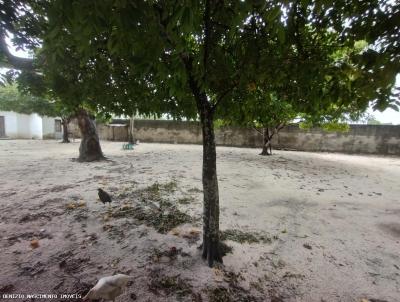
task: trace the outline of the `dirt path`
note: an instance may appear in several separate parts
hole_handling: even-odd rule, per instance
[[[124,271],[136,278],[117,301],[358,301],[364,298],[393,302],[400,301],[400,158],[276,151],[273,157],[260,157],[257,149],[218,148],[218,171],[221,200],[221,226],[226,243],[233,249],[224,259],[225,265],[210,270],[200,258],[198,249],[201,227],[201,146],[187,145],[141,144],[133,151],[123,151],[121,143],[102,142],[103,149],[110,161],[90,163],[76,163],[71,160],[78,152],[78,143],[61,144],[51,141],[0,140],[0,202],[1,206],[0,237],[0,293],[82,294],[102,276]],[[109,208],[97,200],[97,187],[102,187],[113,195],[114,201]],[[31,248],[30,241],[39,239],[39,247]]]

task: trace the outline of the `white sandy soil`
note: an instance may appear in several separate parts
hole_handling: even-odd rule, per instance
[[[109,161],[81,163],[70,160],[78,155],[79,142],[64,145],[54,141],[0,140],[0,301],[2,293],[57,293],[84,294],[100,277],[120,272],[128,274],[136,278],[116,301],[208,301],[213,288],[224,287],[231,295],[228,301],[307,301],[359,301],[363,299],[392,302],[400,301],[400,158],[300,152],[275,151],[273,156],[261,157],[258,149],[217,147],[221,216],[221,230],[230,229],[262,234],[271,238],[270,242],[250,243],[226,242],[234,250],[224,258],[224,265],[210,270],[201,258],[198,248],[202,240],[190,237],[201,230],[202,197],[201,172],[202,146],[193,145],[141,144],[133,150],[122,150],[122,143],[102,142],[103,150]],[[162,184],[175,181],[178,188],[162,197],[174,202],[183,197],[188,197],[189,203],[176,203],[179,209],[193,217],[193,222],[180,226],[166,234],[160,234],[152,227],[130,217],[114,218],[107,215],[124,207],[135,206],[140,201],[121,193],[148,187],[155,183]],[[169,291],[154,284],[166,276],[181,279],[191,290],[180,295],[175,289]],[[97,187],[102,187],[114,197],[110,207],[99,202],[97,195]],[[179,250],[177,257],[155,256],[155,250],[167,252],[171,250]],[[39,240],[39,247],[33,249],[30,244],[35,239]]]

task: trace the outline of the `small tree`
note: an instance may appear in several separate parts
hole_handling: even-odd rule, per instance
[[[236,125],[248,127],[252,128],[262,136],[262,150],[260,155],[272,155],[272,138],[287,124],[297,117],[298,113],[294,111],[293,107],[289,102],[279,99],[276,93],[262,91],[262,89],[257,89],[254,83],[251,83],[248,87],[249,92],[246,93],[246,99],[237,101],[228,106],[220,107],[216,114],[223,120],[222,124]]]
[[[367,124],[370,125],[381,125],[382,123],[374,117],[373,117],[369,119],[368,118]]]

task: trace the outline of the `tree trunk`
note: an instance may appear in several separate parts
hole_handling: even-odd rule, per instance
[[[128,141],[130,144],[134,144],[135,143],[134,132],[134,115],[132,115],[130,119],[129,128],[129,133],[128,137],[129,135]]]
[[[272,146],[271,139],[272,141],[273,132],[270,136],[269,129],[270,128],[263,128],[263,145],[262,152],[259,154],[264,156],[268,155],[272,155]]]
[[[63,138],[62,143],[70,143],[70,141],[68,135],[68,129],[69,119],[62,119],[61,124],[62,122],[63,134]]]
[[[78,125],[81,132],[82,138],[79,150],[79,161],[86,162],[94,161],[104,159],[99,140],[96,127],[94,120],[91,119],[88,114],[84,109],[80,109],[77,114]]]
[[[202,91],[193,73],[193,59],[182,55],[182,61],[186,68],[188,79],[188,83],[195,99],[202,127],[203,141],[203,168],[202,172],[203,194],[203,232],[202,255],[203,259],[207,259],[208,264],[211,268],[215,261],[223,263],[220,251],[219,232],[219,198],[218,183],[216,165],[216,149],[213,118],[215,107],[209,101],[206,93]],[[207,1],[205,6],[209,5],[209,1]],[[204,66],[207,66],[207,62],[205,62]]]
[[[204,201],[203,206],[203,230],[202,257],[208,261],[208,265],[212,268],[214,261],[222,262],[222,258],[219,251],[219,200],[218,183],[216,165],[216,149],[213,119],[213,111],[208,104],[206,95],[202,95],[202,99],[200,112],[203,138],[203,169],[202,174]]]

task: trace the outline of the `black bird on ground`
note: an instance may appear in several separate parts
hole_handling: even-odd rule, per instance
[[[103,204],[108,203],[110,204],[112,200],[111,199],[110,195],[106,192],[100,188],[98,188],[98,194],[99,198]]]

